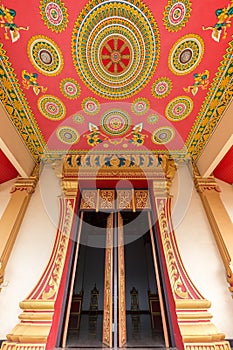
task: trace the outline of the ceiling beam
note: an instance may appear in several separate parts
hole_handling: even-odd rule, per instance
[[[229,150],[233,144],[233,125],[232,121],[233,111],[233,103],[232,101],[226,112],[220,121],[215,131],[211,137],[210,137],[209,141],[203,151],[199,157],[197,162],[197,166],[202,177],[207,177],[211,175],[214,170]]]
[[[8,159],[18,172],[20,176],[24,177],[28,177],[30,176],[35,165],[35,162],[25,144],[16,129],[13,125],[4,108],[0,102],[0,147],[3,152]]]

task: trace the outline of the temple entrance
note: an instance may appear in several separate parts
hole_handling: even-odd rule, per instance
[[[77,244],[73,267],[73,275],[71,279],[69,296],[64,325],[62,347],[169,347],[169,340],[157,262],[153,230],[151,222],[150,211],[136,211],[128,210],[101,212],[83,210],[81,214],[77,240]]]

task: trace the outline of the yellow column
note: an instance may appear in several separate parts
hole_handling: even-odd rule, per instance
[[[220,196],[220,189],[217,184],[213,176],[206,178],[197,175],[194,177],[194,181],[197,191],[200,195],[204,208],[215,238],[222,260],[226,270],[226,274],[227,280],[229,284],[229,289],[232,294],[232,299],[233,297],[233,233],[233,224],[225,208]]]
[[[60,218],[53,249],[49,260],[44,272],[36,285],[29,295],[19,305],[23,312],[19,316],[20,321],[7,336],[7,341],[2,342],[1,350],[46,350],[48,340],[54,321],[54,316],[55,312],[61,312],[56,307],[59,289],[61,284],[63,271],[74,218],[78,187],[78,182],[75,178],[71,181],[64,179],[62,184],[64,195],[60,197]],[[38,216],[38,223],[40,219]]]
[[[0,285],[4,279],[4,272],[9,258],[20,227],[21,223],[23,219],[29,202],[32,194],[34,192],[38,179],[36,176],[34,176],[27,178],[18,178],[11,192],[11,197],[9,202],[4,212],[0,221]]]
[[[172,172],[165,172],[164,178],[153,181],[153,188],[157,218],[157,226],[160,234],[169,278],[175,305],[178,323],[182,338],[185,350],[221,350],[230,350],[229,342],[225,341],[225,335],[219,331],[211,321],[212,316],[208,310],[212,304],[202,296],[190,279],[186,271],[181,258],[177,244],[175,232],[174,233],[171,216],[171,197],[169,191],[174,174],[174,168],[169,167]]]

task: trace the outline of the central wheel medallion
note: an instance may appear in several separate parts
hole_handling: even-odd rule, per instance
[[[118,75],[124,73],[128,69],[130,65],[132,60],[132,56],[130,44],[124,39],[115,36],[106,39],[100,49],[101,61],[103,68],[108,74],[113,74]]]
[[[152,14],[148,8],[142,1],[138,0],[123,1],[119,0],[90,0],[78,17],[74,27],[72,38],[72,54],[75,67],[80,77],[87,86],[95,93],[105,98],[112,99],[118,99],[127,98],[137,93],[148,83],[154,72],[158,62],[160,45],[157,25]]]

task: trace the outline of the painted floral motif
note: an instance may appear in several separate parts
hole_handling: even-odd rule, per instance
[[[173,32],[175,32],[179,30],[184,27],[188,20],[190,16],[191,10],[191,2],[188,0],[179,0],[181,1],[173,0],[168,0],[168,4],[165,8],[163,20],[164,24],[168,31]]]
[[[90,98],[85,98],[82,102],[82,107],[85,113],[93,115],[97,113],[100,109],[100,105],[97,99],[89,97]]]
[[[194,81],[193,85],[187,87],[182,89],[186,92],[191,92],[195,97],[200,87],[202,90],[206,90],[209,84],[209,72],[210,71],[206,70],[202,73],[196,73],[193,75],[194,79]]]
[[[81,90],[79,85],[74,79],[70,78],[64,78],[60,83],[60,89],[64,96],[70,99],[76,99],[80,94]]]
[[[44,95],[38,99],[38,108],[41,113],[47,118],[51,120],[59,120],[65,117],[66,112],[66,108],[62,101],[57,98],[57,97],[50,95]]]
[[[105,140],[109,138],[105,136],[105,135],[100,132],[98,126],[92,123],[89,123],[89,129],[90,133],[86,135],[82,135],[87,138],[87,144],[93,147],[98,145],[102,143],[104,139]]]
[[[95,93],[103,97],[115,100],[129,97],[135,94],[145,86],[155,70],[159,58],[160,42],[158,29],[154,18],[148,7],[139,0],[122,1],[118,0],[111,0],[107,1],[97,0],[90,0],[78,17],[74,27],[72,39],[72,48],[73,62],[80,77],[87,86]],[[146,32],[143,28],[147,28]]]
[[[99,127],[93,123],[89,123],[89,134],[83,135],[87,140],[88,145],[89,145],[93,147],[98,145],[104,142],[105,141],[107,141],[111,144],[116,145],[126,142],[124,141],[128,141],[128,143],[138,147],[138,146],[142,146],[147,135],[143,134],[142,131],[143,127],[143,123],[140,123],[134,126],[129,134],[119,139],[114,138],[110,138],[110,137],[100,132]],[[126,147],[125,145],[124,148]]]
[[[16,16],[16,10],[5,7],[2,3],[2,5],[0,5],[0,27],[5,29],[4,30],[4,36],[6,40],[7,40],[11,39],[12,43],[16,42],[20,37],[20,30],[28,31],[30,27],[26,26],[26,27],[16,25],[14,21]]]
[[[146,137],[148,136],[142,133],[143,126],[143,123],[138,123],[140,124],[135,125],[132,130],[131,134],[126,136],[126,139],[129,135],[130,136],[129,143],[130,143],[138,147],[143,145]]]
[[[64,64],[63,56],[61,51],[57,45],[53,40],[48,37],[44,36],[34,36],[29,40],[27,48],[28,56],[33,66],[43,74],[47,76],[55,76],[59,74],[63,68]]]
[[[57,33],[62,31],[67,27],[68,21],[68,17],[67,10],[62,1],[58,0],[50,1],[52,0],[41,0],[40,3],[40,12],[43,20],[45,24],[48,28]]]
[[[172,121],[179,121],[185,119],[191,112],[193,108],[193,103],[192,99],[187,96],[179,96],[170,101],[166,108],[165,112],[166,118]]]
[[[221,38],[226,39],[227,35],[227,29],[231,27],[231,19],[233,16],[233,0],[231,0],[227,7],[217,9],[215,12],[217,19],[217,21],[214,26],[206,26],[208,27],[202,26],[203,31],[204,30],[211,30],[212,32],[212,38],[217,42],[219,42]]]
[[[41,92],[45,93],[47,91],[47,87],[42,87],[44,86],[39,85],[37,81],[38,75],[37,73],[29,73],[25,70],[23,70],[22,73],[22,84],[24,88],[28,90],[29,90],[31,86],[33,90],[36,95],[37,95]]]
[[[128,115],[123,111],[117,109],[113,109],[108,111],[102,116],[101,121],[101,126],[103,130],[104,131],[108,134],[112,136],[125,134],[128,130],[131,124],[131,121]]]
[[[175,132],[173,128],[169,127],[162,127],[155,130],[152,135],[152,141],[156,144],[165,144],[169,142],[174,138],[175,134]]]
[[[137,98],[137,99],[133,101],[131,109],[135,114],[139,114],[140,115],[146,113],[147,111],[150,107],[150,101],[145,98]]]
[[[174,74],[179,75],[184,75],[189,73],[193,71],[200,63],[204,53],[204,43],[201,37],[197,35],[193,34],[187,34],[179,39],[173,46],[170,51],[168,59],[168,65],[170,69]]]
[[[172,83],[171,80],[165,77],[160,77],[162,78],[157,79],[152,86],[151,91],[152,91],[152,95],[157,98],[163,98],[167,96],[171,91],[172,87]]]
[[[56,133],[57,136],[60,141],[66,144],[70,144],[71,145],[76,143],[79,141],[80,137],[79,133],[75,129],[70,127],[66,127],[62,126],[62,127],[57,128]]]

